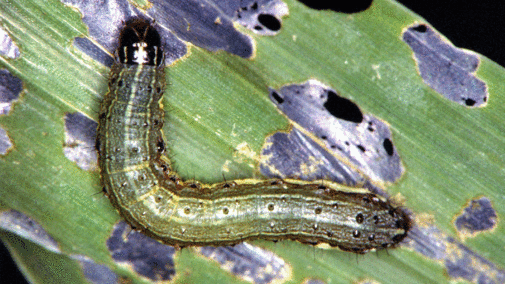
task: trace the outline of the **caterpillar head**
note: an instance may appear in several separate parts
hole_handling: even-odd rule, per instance
[[[161,39],[158,32],[149,21],[135,17],[134,19],[127,21],[121,30],[119,40],[119,47],[116,52],[116,57],[119,62],[126,64],[139,64],[156,66],[160,66],[165,58],[161,46]]]

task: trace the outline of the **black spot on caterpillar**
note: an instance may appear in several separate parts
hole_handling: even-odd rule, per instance
[[[164,243],[179,246],[209,245],[214,246],[232,245],[246,240],[259,239],[275,240],[290,239],[311,244],[326,243],[346,251],[364,253],[370,250],[395,246],[405,238],[411,226],[410,218],[401,208],[395,207],[388,201],[364,189],[343,186],[326,181],[317,183],[292,179],[282,180],[257,180],[249,179],[206,185],[197,181],[183,182],[171,167],[169,158],[164,154],[166,148],[162,132],[164,114],[161,104],[165,81],[163,52],[160,48],[160,36],[153,26],[145,20],[135,19],[126,23],[121,32],[115,62],[110,72],[109,90],[101,105],[96,146],[99,152],[99,165],[105,191],[113,205],[131,226]]]

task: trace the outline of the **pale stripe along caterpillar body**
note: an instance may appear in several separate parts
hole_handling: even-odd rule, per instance
[[[113,205],[133,228],[142,230],[146,234],[165,243],[178,246],[207,245],[218,246],[235,244],[246,240],[259,239],[275,240],[290,239],[312,244],[325,243],[343,250],[364,253],[370,250],[394,246],[405,238],[411,225],[408,215],[400,208],[394,207],[389,201],[364,189],[347,187],[329,182],[307,182],[299,180],[243,180],[207,185],[196,182],[183,182],[171,168],[169,159],[164,155],[165,147],[162,131],[164,114],[161,104],[165,81],[164,60],[158,32],[147,20],[134,19],[126,24],[121,33],[115,62],[111,70],[109,89],[100,108],[97,142],[100,166],[104,188]]]

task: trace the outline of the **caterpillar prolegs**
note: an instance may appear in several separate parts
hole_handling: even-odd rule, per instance
[[[389,201],[372,193],[365,189],[348,187],[329,182],[309,182],[291,179],[281,180],[239,180],[208,185],[197,182],[183,182],[170,166],[170,160],[165,154],[165,144],[162,132],[164,114],[161,103],[165,83],[164,58],[159,34],[147,20],[134,19],[125,24],[121,32],[115,61],[110,73],[109,89],[100,108],[97,144],[103,186],[112,204],[132,227],[142,230],[146,234],[167,244],[181,246],[209,245],[213,246],[232,245],[246,240],[259,239],[275,240],[290,239],[312,244],[325,243],[343,250],[364,253],[370,250],[395,246],[406,237],[411,225],[410,217],[400,208],[394,207]]]

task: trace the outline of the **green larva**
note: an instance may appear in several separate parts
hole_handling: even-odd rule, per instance
[[[346,251],[364,253],[370,250],[395,246],[406,237],[411,225],[410,219],[403,209],[393,206],[389,201],[362,188],[352,188],[329,182],[309,182],[291,179],[285,180],[242,180],[206,185],[199,182],[183,182],[170,166],[170,161],[166,155],[162,129],[164,114],[161,104],[165,83],[164,59],[158,32],[147,20],[135,19],[128,22],[121,31],[116,60],[111,70],[109,88],[100,109],[97,143],[102,180],[106,193],[113,205],[131,226],[164,243],[181,247],[210,245],[215,246],[232,245],[243,241],[257,239],[277,240],[290,239],[312,244],[326,243]]]

